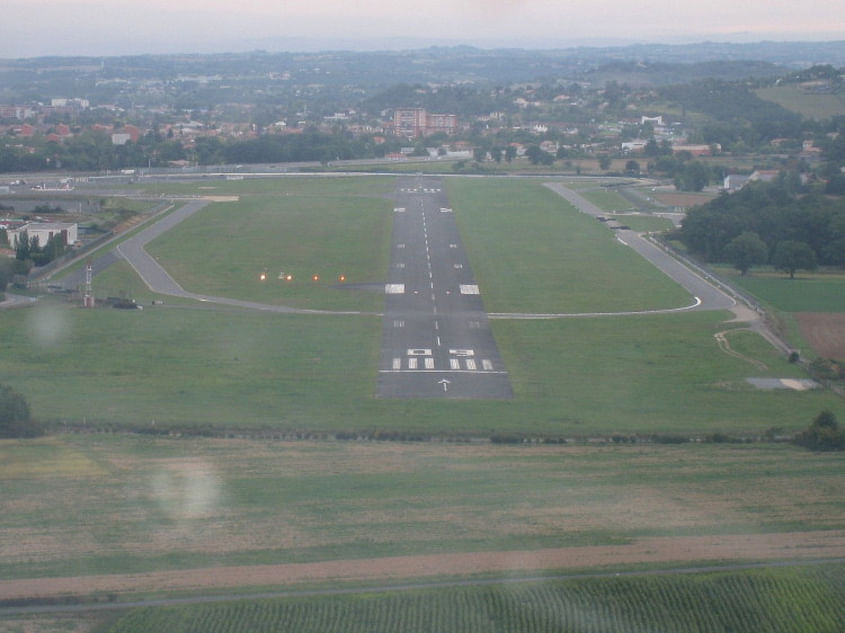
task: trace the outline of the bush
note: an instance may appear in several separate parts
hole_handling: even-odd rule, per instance
[[[43,431],[31,418],[30,408],[25,398],[9,386],[0,385],[0,438],[9,438],[32,437],[41,435]]]
[[[794,443],[816,451],[822,451],[845,450],[845,430],[841,429],[835,416],[830,410],[823,410],[815,419],[808,429],[798,434],[794,439]]]

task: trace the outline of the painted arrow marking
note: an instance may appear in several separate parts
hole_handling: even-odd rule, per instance
[[[449,385],[451,381],[448,381],[450,380],[444,378],[438,381],[438,384],[442,384],[444,392],[448,392],[448,385]]]

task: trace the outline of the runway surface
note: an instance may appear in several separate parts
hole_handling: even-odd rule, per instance
[[[478,286],[473,276],[441,178],[437,177],[411,176],[398,179],[395,198],[391,261],[386,291],[377,396],[384,398],[508,399],[513,397],[510,382],[493,337]]]

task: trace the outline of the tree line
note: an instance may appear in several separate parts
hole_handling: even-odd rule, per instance
[[[681,241],[694,253],[709,262],[730,262],[743,274],[754,265],[769,263],[793,276],[797,269],[814,270],[819,264],[845,267],[845,200],[829,198],[818,193],[799,196],[792,194],[784,177],[773,183],[751,183],[736,193],[722,195],[708,203],[690,209],[677,234]]]

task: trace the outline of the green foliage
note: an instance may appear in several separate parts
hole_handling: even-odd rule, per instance
[[[834,451],[845,450],[845,429],[841,428],[835,415],[830,410],[824,410],[818,414],[808,429],[798,434],[794,439],[795,443],[815,451]]]
[[[134,609],[113,625],[109,632],[138,633],[142,631],[260,633],[280,631],[303,633],[367,633],[397,631],[416,633],[439,631],[446,633],[478,633],[494,631],[514,633],[600,633],[608,631],[627,633],[741,631],[748,633],[824,633],[839,630],[845,625],[841,605],[845,597],[845,575],[840,564],[817,568],[775,569],[689,575],[649,575],[545,581],[469,587],[455,586],[446,588],[306,598],[246,600],[204,605]]]
[[[749,147],[757,147],[779,137],[799,137],[801,132],[801,116],[776,104],[758,97],[746,83],[728,82],[712,79],[686,84],[667,87],[660,90],[660,94],[666,99],[680,104],[686,109],[705,113],[718,122],[705,127],[697,140],[709,144],[718,143],[727,149],[741,143]]]
[[[15,272],[15,260],[4,257],[0,257],[0,293],[2,293],[11,282]]]
[[[794,240],[786,240],[778,242],[772,254],[771,261],[775,268],[788,273],[792,279],[796,271],[800,269],[810,271],[816,270],[818,266],[815,253],[808,244]]]
[[[823,264],[837,264],[845,255],[838,246],[845,238],[845,201],[812,194],[798,197],[792,194],[786,178],[773,183],[751,183],[736,193],[723,194],[706,204],[692,208],[687,214],[680,230],[680,237],[689,248],[709,261],[724,261],[726,244],[744,232],[756,232],[772,253],[781,241],[803,242],[809,246],[817,261]],[[789,253],[795,250],[789,245]],[[803,264],[811,263],[804,259]]]
[[[724,255],[732,265],[744,275],[753,265],[766,263],[768,256],[768,249],[766,245],[755,232],[747,231],[742,233],[727,244],[724,249]]]
[[[0,438],[33,437],[42,434],[41,428],[32,421],[29,405],[24,396],[8,386],[0,384]]]
[[[700,191],[710,182],[711,174],[710,168],[704,163],[700,161],[692,161],[675,170],[674,182],[677,189],[684,191],[692,191],[696,192]]]

